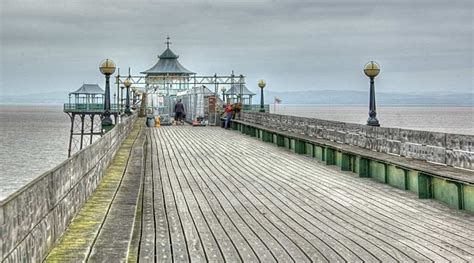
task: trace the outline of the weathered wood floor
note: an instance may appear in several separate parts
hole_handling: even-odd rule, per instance
[[[459,262],[474,261],[474,217],[431,200],[419,200],[413,194],[343,172],[302,155],[298,155],[239,133],[218,128],[180,126],[147,129],[143,167],[129,177],[141,180],[128,180],[125,176],[116,195],[120,197],[122,190],[134,198],[114,199],[102,227],[97,231],[94,243],[87,254],[87,261],[139,260],[144,262],[185,261],[311,262],[316,261],[378,262],[413,261]],[[128,217],[124,224],[118,219]],[[135,219],[132,227],[131,218]]]

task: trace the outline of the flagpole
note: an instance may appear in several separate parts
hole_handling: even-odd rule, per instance
[[[274,97],[274,112],[272,113],[276,114],[276,97]]]

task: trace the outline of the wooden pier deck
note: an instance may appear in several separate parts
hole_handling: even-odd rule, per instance
[[[234,262],[238,261],[255,262],[412,262],[416,261],[457,262],[474,262],[474,217],[464,212],[452,209],[433,200],[419,199],[413,194],[322,164],[307,156],[299,155],[233,131],[207,127],[171,126],[156,128],[135,130],[123,146],[100,186],[47,258],[48,262],[119,262],[128,261],[152,262],[191,261]]]

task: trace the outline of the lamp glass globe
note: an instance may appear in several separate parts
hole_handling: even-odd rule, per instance
[[[124,82],[125,87],[129,88],[132,84],[132,82],[128,77]]]
[[[378,75],[380,71],[380,66],[374,61],[369,61],[364,67],[364,73],[369,77],[374,77]]]
[[[116,68],[116,67],[115,63],[112,60],[108,59],[104,59],[100,64],[99,68],[101,73],[105,75],[110,75],[114,73]]]

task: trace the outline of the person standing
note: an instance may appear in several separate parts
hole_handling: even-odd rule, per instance
[[[233,112],[233,108],[231,104],[230,103],[229,101],[227,105],[225,108],[225,112],[226,116],[224,128],[227,129],[229,128],[231,119],[232,119]]]
[[[180,98],[177,103],[176,103],[174,108],[175,116],[175,120],[177,124],[182,124],[182,120],[185,113],[184,105],[183,104]]]

